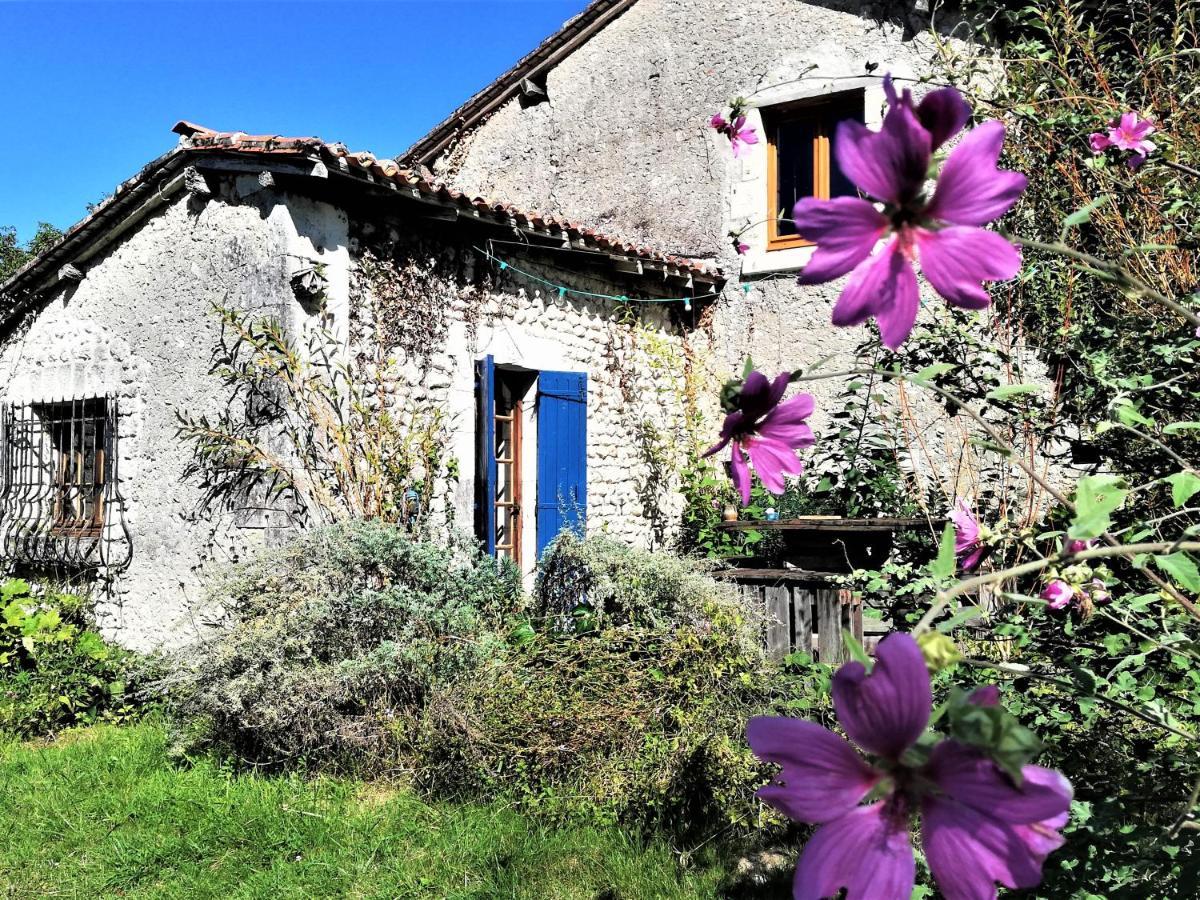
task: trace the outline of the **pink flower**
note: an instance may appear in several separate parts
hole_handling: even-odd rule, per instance
[[[978,521],[962,499],[958,499],[950,515],[955,527],[955,553],[964,571],[974,571],[991,550],[983,538],[983,533]]]
[[[1065,548],[1065,552],[1069,554],[1076,554],[1088,550],[1095,546],[1097,542],[1094,540],[1088,540],[1072,539],[1067,541]]]
[[[787,718],[754,718],[746,729],[754,754],[783,768],[776,782],[759,789],[758,798],[794,819],[820,825],[800,855],[793,887],[795,900],[832,897],[845,887],[847,900],[909,900],[914,884],[915,864],[909,837],[909,816],[920,810],[922,844],[930,870],[947,900],[996,898],[996,882],[1011,888],[1028,888],[1040,883],[1042,861],[1063,841],[1057,830],[1065,824],[1072,793],[1070,785],[1058,772],[1026,764],[1019,787],[982,751],[951,739],[940,742],[923,763],[914,763],[907,753],[924,733],[933,706],[929,675],[919,647],[909,634],[893,634],[879,644],[875,666],[870,675],[859,661],[844,664],[834,676],[832,690],[837,717],[853,743],[879,759],[880,766],[864,760],[849,742],[815,723]],[[873,791],[878,799],[864,806],[861,802]]]
[[[1041,599],[1047,600],[1049,609],[1055,612],[1060,612],[1069,608],[1076,597],[1076,590],[1068,583],[1060,579],[1054,579],[1045,586],[1040,595]]]
[[[996,169],[1006,129],[999,121],[987,121],[965,135],[944,163],[932,198],[923,193],[933,150],[960,131],[970,112],[964,100],[952,87],[933,92],[914,107],[910,91],[898,98],[889,78],[884,81],[890,105],[879,133],[851,120],[839,122],[835,142],[839,167],[862,191],[885,206],[881,212],[871,201],[854,197],[800,199],[793,213],[798,232],[818,246],[798,281],[803,284],[823,283],[850,273],[850,278],[833,311],[833,324],[846,327],[876,318],[884,344],[893,350],[906,340],[916,320],[919,298],[914,262],[919,257],[924,275],[936,291],[952,305],[970,309],[985,309],[991,301],[981,282],[1013,278],[1020,266],[1020,252],[1002,236],[979,227],[1009,211],[1027,185],[1025,175]],[[878,253],[874,249],[883,238],[890,238]]]
[[[1089,143],[1094,153],[1100,153],[1107,149],[1111,148],[1131,153],[1127,164],[1133,169],[1138,168],[1158,147],[1146,138],[1157,130],[1151,118],[1139,119],[1135,112],[1127,112],[1108,123],[1108,133],[1095,132],[1090,135]]]
[[[746,116],[738,115],[730,122],[720,114],[714,114],[709,121],[710,127],[728,137],[733,155],[736,159],[748,152],[748,147],[759,142],[758,136],[754,128],[745,126]]]
[[[1090,135],[1089,141],[1091,148],[1095,154],[1101,153],[1112,145],[1111,141],[1105,133],[1101,132],[1095,132]]]
[[[739,255],[744,255],[750,250],[750,246],[743,242],[738,242],[736,245],[736,250]]]
[[[706,451],[704,456],[710,456],[731,443],[732,477],[744,505],[750,502],[751,481],[746,459],[747,455],[764,486],[773,493],[782,494],[785,489],[783,474],[799,475],[803,470],[803,464],[794,453],[796,449],[812,446],[815,439],[811,428],[803,422],[813,413],[814,401],[810,394],[800,394],[784,402],[780,402],[790,381],[789,372],[782,372],[771,382],[759,371],[753,371],[745,380],[735,398],[736,408],[725,417],[718,443]]]
[[[745,127],[745,116],[738,116],[733,122],[728,131],[733,157],[738,158],[748,152],[748,146],[758,144],[758,135],[752,127]]]

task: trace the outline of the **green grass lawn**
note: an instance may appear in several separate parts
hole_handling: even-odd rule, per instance
[[[352,781],[233,775],[207,760],[183,769],[167,759],[165,732],[155,724],[125,727],[96,727],[69,734],[49,746],[0,743],[0,897],[271,898],[353,897],[490,898],[588,898],[592,900],[716,897],[721,873],[713,869],[681,871],[667,846],[647,845],[615,829],[550,829],[501,806],[429,805],[407,793]]]

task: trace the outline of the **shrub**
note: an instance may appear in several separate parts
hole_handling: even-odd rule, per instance
[[[95,630],[87,602],[78,596],[35,589],[21,579],[10,579],[0,584],[0,732],[26,736],[48,734],[73,725],[120,719],[132,711],[125,684],[132,655],[105,642]]]
[[[386,757],[390,743],[383,722],[407,709],[420,707],[435,682],[472,669],[500,643],[492,635],[500,623],[519,609],[520,594],[516,576],[464,544],[446,547],[419,541],[394,527],[376,522],[356,522],[317,529],[232,571],[215,586],[214,596],[228,608],[230,622],[219,633],[175,655],[172,673],[160,682],[178,718],[187,725],[184,747],[215,746],[262,766],[301,761],[335,769]]]
[[[722,585],[706,574],[698,563],[665,554],[632,550],[603,535],[582,540],[563,534],[548,553],[538,585],[538,604],[551,615],[571,614],[573,623],[589,623],[583,630],[550,627],[500,662],[451,683],[434,693],[412,748],[422,786],[436,793],[493,796],[507,795],[553,819],[582,818],[693,833],[755,820],[760,814],[752,795],[764,772],[744,744],[745,719],[770,704],[768,673],[759,641],[759,624]]]
[[[596,534],[583,539],[566,530],[549,547],[541,563],[535,590],[534,612],[539,616],[573,622],[575,630],[628,625],[653,628],[684,623],[697,624],[708,620],[716,608],[739,608],[731,593],[712,578],[710,566],[696,560],[632,548],[605,534]]]
[[[417,542],[392,527],[362,522],[314,531],[231,572],[214,588],[231,611],[227,628],[172,660],[176,670],[161,682],[184,729],[183,749],[214,748],[256,765],[405,773],[427,793],[461,799],[506,798],[553,821],[617,822],[697,833],[755,821],[762,815],[752,795],[765,773],[744,744],[745,719],[776,699],[759,640],[761,623],[697,561],[629,549],[608,537],[560,537],[548,554],[538,593],[546,620],[522,607],[514,574],[498,573],[494,561],[473,551]],[[580,589],[598,613],[566,619],[580,628],[561,628],[561,613],[578,607]]]

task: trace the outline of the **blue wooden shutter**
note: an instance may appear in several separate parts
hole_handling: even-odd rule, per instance
[[[496,552],[496,515],[497,465],[495,453],[495,368],[493,356],[489,355],[476,363],[476,393],[478,420],[477,428],[476,477],[475,505],[477,534],[484,544],[487,553],[494,556]]]
[[[587,504],[587,377],[585,373],[542,371],[538,377],[537,501],[536,518],[537,553],[540,558],[545,548],[562,529],[569,527],[583,535]]]

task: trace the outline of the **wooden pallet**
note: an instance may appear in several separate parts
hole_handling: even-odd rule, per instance
[[[840,664],[846,657],[842,629],[847,629],[864,646],[871,649],[888,629],[887,624],[877,619],[864,619],[861,597],[836,583],[830,573],[793,569],[737,569],[721,573],[722,577],[735,583],[746,603],[765,612],[765,641],[768,657],[778,660],[796,651],[809,652],[819,661],[832,665]]]

